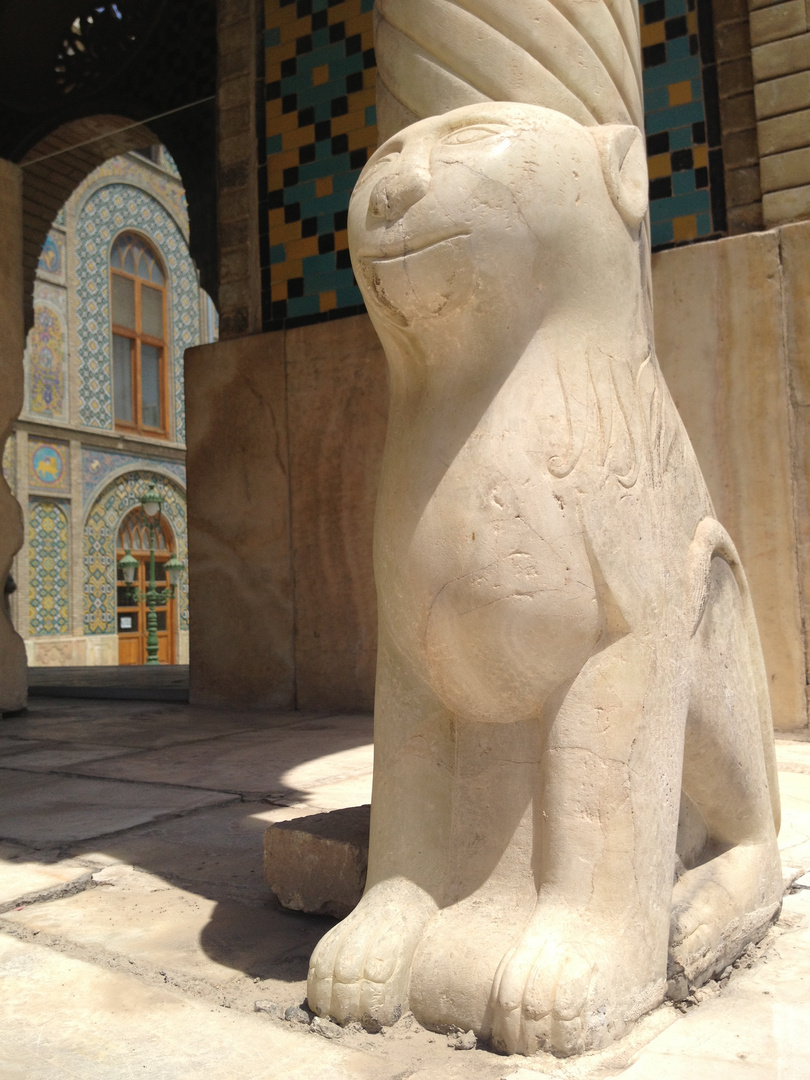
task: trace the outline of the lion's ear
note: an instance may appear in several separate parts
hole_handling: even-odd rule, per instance
[[[601,125],[588,128],[593,137],[599,152],[604,179],[611,198],[626,224],[633,229],[637,228],[647,212],[648,202],[648,179],[645,140],[640,130],[632,125]]]

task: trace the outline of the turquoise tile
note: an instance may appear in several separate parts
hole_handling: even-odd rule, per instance
[[[270,249],[270,264],[274,265],[286,262],[286,252],[284,243],[278,245],[272,245]]]
[[[711,216],[709,211],[698,213],[697,218],[698,235],[703,236],[710,235],[712,231]]]
[[[687,14],[687,0],[666,0],[665,6],[666,16],[668,19]]]
[[[670,129],[669,136],[670,150],[685,149],[692,146],[692,130],[691,125]]]
[[[376,125],[376,105],[368,105],[365,110],[365,122],[367,127],[372,127]]]
[[[658,222],[651,222],[651,243],[653,247],[673,242],[673,227],[671,219]]]
[[[649,114],[664,109],[669,108],[669,97],[667,85],[651,90],[645,90],[644,95],[644,100],[645,114]]]
[[[694,170],[685,170],[685,171],[673,173],[672,178],[672,188],[674,196],[687,195],[695,192],[695,181]]]
[[[645,90],[657,88],[692,79],[700,76],[700,62],[697,56],[687,56],[645,70],[643,74],[643,85]]]
[[[320,305],[318,296],[313,295],[293,298],[288,300],[288,318],[294,318],[316,314],[320,311]]]
[[[280,28],[275,27],[265,30],[264,39],[265,48],[271,48],[280,44],[281,38]]]
[[[682,105],[674,106],[669,109],[647,115],[645,126],[648,135],[690,124],[705,121],[705,113],[702,100]]]
[[[281,135],[274,135],[267,138],[266,143],[266,152],[268,157],[282,150],[282,139]]]
[[[653,223],[682,216],[710,210],[709,195],[708,191],[702,190],[689,194],[674,196],[668,199],[654,200],[651,204],[650,209],[651,219]]]
[[[673,39],[667,43],[667,64],[685,59],[698,59],[690,54],[689,41],[689,36]]]
[[[352,282],[351,271],[346,271],[347,279],[347,285],[337,290],[337,302],[338,308],[350,307],[363,303],[362,296],[358,287],[353,284],[348,284]]]

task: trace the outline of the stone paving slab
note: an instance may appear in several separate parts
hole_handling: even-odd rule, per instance
[[[318,787],[357,776],[371,776],[372,754],[370,723],[366,720],[363,724],[347,724],[345,728],[335,720],[329,729],[323,723],[316,732],[296,726],[275,729],[271,738],[266,731],[246,731],[225,735],[218,739],[173,746],[131,756],[78,765],[72,771],[83,775],[161,783],[169,783],[271,796],[286,801],[301,799]],[[323,738],[328,738],[329,754],[322,757],[317,746]]]
[[[168,815],[234,800],[231,793],[168,786],[125,783],[96,779],[80,779],[0,769],[0,838],[14,840],[36,847],[49,847],[118,832]]]
[[[313,813],[310,808],[271,807],[264,803],[238,802],[147,826],[134,831],[99,840],[95,838],[73,847],[69,853],[96,869],[117,863],[131,864],[147,872],[159,875],[185,885],[205,895],[229,896],[254,904],[266,902],[271,897],[262,872],[263,833],[271,823]]]
[[[71,766],[104,758],[118,757],[126,753],[139,753],[138,749],[126,750],[120,746],[100,746],[89,744],[77,747],[73,744],[45,746],[33,743],[30,749],[23,743],[21,749],[11,753],[0,753],[0,768],[10,768],[36,772],[71,771]]]
[[[71,859],[59,859],[49,863],[30,858],[31,853],[21,846],[0,841],[0,911],[19,902],[31,902],[35,898],[44,896],[87,878],[92,870],[86,865]]]

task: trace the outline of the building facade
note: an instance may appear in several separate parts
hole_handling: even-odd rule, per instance
[[[212,303],[200,287],[188,246],[188,217],[183,186],[176,165],[166,149],[157,145],[150,152],[114,157],[93,171],[61,208],[43,245],[34,282],[33,324],[26,341],[24,407],[3,455],[4,474],[23,510],[25,542],[12,567],[17,590],[10,597],[13,622],[26,642],[29,664],[60,665],[139,663],[145,662],[145,606],[118,582],[117,561],[128,548],[139,561],[138,583],[143,592],[151,540],[138,499],[153,482],[165,500],[156,537],[158,579],[170,554],[187,561],[187,546],[183,353],[188,347],[216,339],[216,318]],[[184,580],[175,597],[157,609],[160,660],[165,663],[188,662],[188,585]]]

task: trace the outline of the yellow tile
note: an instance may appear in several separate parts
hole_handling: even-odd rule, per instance
[[[284,263],[271,265],[271,283],[286,281],[290,279],[303,276],[302,264],[301,260],[288,260]]]
[[[315,142],[314,125],[308,125],[302,128],[297,128],[284,133],[283,138],[283,147],[287,150],[300,147]]]
[[[286,225],[283,208],[273,208],[268,211],[268,224],[270,229],[280,228]],[[271,238],[271,243],[277,242]]]
[[[283,61],[295,57],[296,53],[296,45],[294,41],[290,41],[277,45],[265,50],[265,84],[279,80],[281,77],[281,65]]]
[[[311,19],[306,17],[287,23],[281,27],[281,44],[295,41],[299,38],[307,35],[311,33]]]
[[[298,126],[297,119],[297,114],[295,111],[286,113],[281,113],[281,106],[280,101],[271,103],[279,107],[273,110],[272,115],[269,111],[269,102],[266,114],[266,133],[268,137],[277,134],[283,134],[291,130],[296,130]]]
[[[671,175],[671,165],[669,153],[652,156],[648,160],[648,171],[650,179],[655,179],[666,176]]]
[[[661,43],[665,41],[665,25],[663,20],[647,26],[641,26],[641,44],[642,48]]]
[[[687,215],[673,219],[673,235],[675,242],[687,241],[696,238],[697,234],[697,228],[696,215]]]
[[[333,289],[332,291],[321,293],[319,297],[319,301],[320,311],[323,312],[334,310],[337,306],[336,292]]]
[[[373,25],[372,12],[361,13],[347,17],[344,21],[346,29],[346,36],[349,37],[358,33],[362,34],[367,33],[373,36]]]
[[[286,280],[281,282],[271,282],[271,300],[274,301],[287,300],[287,284]]]
[[[334,236],[335,238],[335,249],[336,251],[348,249],[349,244],[348,241],[348,234],[346,229],[335,232]]]
[[[364,127],[348,133],[348,141],[350,150],[361,148],[367,148],[369,145],[369,139],[368,135],[369,129]]]
[[[691,86],[691,81],[687,80],[670,85],[668,89],[669,99],[669,105],[673,106],[690,103],[692,99]]]
[[[348,113],[336,118],[331,121],[332,136],[347,133],[353,130],[366,126],[364,111],[353,110]]]
[[[280,7],[278,0],[265,0],[265,24],[268,29],[279,27],[291,23],[296,22],[298,18],[295,5]]]
[[[318,239],[316,235],[311,237],[301,238],[288,242],[286,246],[287,260],[299,260],[309,256],[318,254]]]
[[[275,225],[271,220],[270,225],[270,234],[269,239],[271,246],[275,246],[279,244],[287,244],[292,241],[300,239],[301,226],[300,222],[292,222],[288,223],[283,221],[283,211],[279,211],[282,215],[282,222]],[[276,212],[271,210],[271,214]]]
[[[324,64],[318,67],[317,67],[312,70],[312,83],[314,86],[323,85],[329,81],[329,64]]]
[[[687,13],[687,27],[689,34],[697,34],[698,32],[697,11],[691,11]]]
[[[319,178],[316,179],[316,196],[319,198],[328,196],[333,193],[333,180],[331,176],[327,177]]]
[[[707,167],[708,163],[708,149],[706,145],[699,145],[694,147],[693,148],[693,160],[695,168],[703,167]]]

